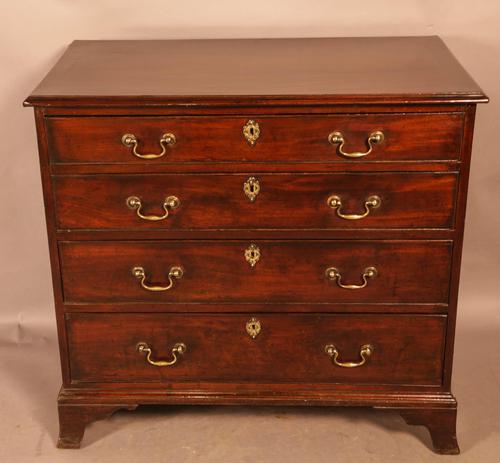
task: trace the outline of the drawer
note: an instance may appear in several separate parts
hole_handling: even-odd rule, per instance
[[[386,114],[313,116],[251,116],[258,127],[247,126],[249,119],[245,117],[52,117],[46,119],[50,158],[53,163],[151,163],[212,162],[286,162],[301,163],[347,161],[351,162],[366,161],[459,160],[463,125],[463,113]],[[248,132],[260,136],[252,143],[248,142],[244,134],[245,126]],[[370,143],[372,147],[370,154],[359,157],[348,157],[355,153],[368,152]],[[370,136],[377,132],[383,132],[383,141],[377,144],[377,136]],[[122,142],[128,133],[136,138],[128,137],[130,143]],[[334,132],[339,132],[342,136],[330,137]]]
[[[288,229],[385,228],[453,228],[454,208],[458,177],[457,173],[344,173],[340,174],[264,174],[247,175],[193,174],[54,176],[53,181],[56,200],[57,225],[59,229],[166,229],[171,230],[198,229]],[[173,202],[166,200],[173,197],[178,199]]]
[[[161,314],[67,314],[67,322],[71,376],[73,382],[201,382],[219,381],[384,384],[441,385],[446,316],[364,315],[279,315],[257,314],[254,321],[246,315],[175,315]],[[158,366],[148,362],[147,353],[151,362],[176,362],[171,365]],[[177,344],[184,344],[181,353],[172,351]],[[140,352],[137,346],[141,344],[147,349]],[[359,364],[363,365],[347,367],[346,363]],[[247,323],[252,336],[247,332]]]
[[[160,303],[197,302],[219,303],[223,302],[314,303],[448,303],[449,277],[452,241],[325,241],[217,241],[177,241],[59,242],[64,298],[67,303],[94,302],[141,302]]]

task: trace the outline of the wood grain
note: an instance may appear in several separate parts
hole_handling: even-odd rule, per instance
[[[382,102],[390,103],[460,101],[487,101],[483,92],[465,71],[438,37],[367,37],[361,38],[216,40],[75,41],[48,75],[27,99],[27,104],[56,105],[110,105],[139,104],[143,106],[180,103],[188,105],[249,103],[254,105],[277,104],[281,102],[336,104],[358,101],[362,104]]]
[[[441,160],[460,160],[460,148],[463,119],[462,113],[416,114],[399,114],[334,115],[326,116],[251,116],[260,125],[260,136],[254,146],[249,145],[244,137],[242,130],[249,117],[87,117],[83,118],[53,117],[46,119],[51,163],[88,163],[103,164],[110,163],[133,164],[176,164],[184,162],[299,162],[303,163],[349,161],[353,164],[378,161]],[[375,145],[372,152],[364,158],[348,159],[338,153],[338,146],[329,143],[328,136],[335,131],[340,131],[346,140],[344,152],[366,152],[368,135],[378,130],[383,131],[385,138],[383,143]],[[175,144],[167,146],[166,154],[162,158],[145,160],[134,155],[131,148],[123,145],[121,141],[123,134],[132,133],[138,138],[138,153],[162,153],[159,141],[164,133],[173,133],[177,140]]]
[[[252,241],[165,241],[60,242],[60,252],[64,298],[67,303],[130,302],[174,303],[181,302],[244,303],[248,302],[341,303],[349,302],[368,303],[447,303],[449,295],[449,273],[452,245],[447,241],[255,241],[261,252],[261,259],[253,268],[245,261],[244,253]],[[181,280],[175,280],[172,290],[162,292],[151,292],[143,289],[130,270],[138,265],[146,270],[148,284],[166,284],[168,271],[173,266],[181,266],[185,273]],[[335,266],[342,274],[344,284],[361,284],[364,269],[375,265],[380,275],[368,281],[367,287],[360,290],[343,289],[325,276],[325,269]]]
[[[137,230],[270,229],[407,228],[453,228],[455,195],[458,179],[457,173],[423,173],[419,174],[401,173],[368,173],[346,174],[292,174],[218,175],[111,175],[53,176],[58,228],[62,230]],[[163,203],[170,194],[180,199],[180,207],[169,211],[169,217],[160,221],[149,221],[139,218],[134,210],[127,207],[126,199],[131,196],[141,197],[141,214],[164,215]],[[365,200],[375,194],[381,199],[381,206],[371,210],[368,216],[359,220],[347,220],[338,216],[335,209],[329,207],[327,201],[331,195],[338,195],[342,201],[341,214],[360,214],[365,212]],[[260,190],[253,203],[245,194],[242,186],[251,176],[258,179]]]
[[[456,401],[450,390],[466,200],[476,103],[489,100],[437,37],[178,41],[76,41],[25,103],[35,109],[63,379],[59,399],[61,447],[78,448],[86,425],[121,408],[133,408],[140,404],[208,404],[366,406],[397,410],[411,423],[428,427],[437,453],[456,453]],[[172,374],[159,373],[133,350],[137,337],[154,344],[155,355],[168,356],[170,340],[181,334],[190,347]],[[165,223],[140,223],[123,201],[130,194],[143,196],[145,212],[154,214],[171,187],[176,189],[183,205]],[[323,208],[329,193],[341,195],[348,213],[357,213],[367,192],[381,195],[384,205],[361,222],[345,223]],[[169,293],[147,293],[130,273],[132,265],[144,265],[151,283],[163,283],[170,265],[183,264],[186,274]],[[344,360],[356,360],[361,342],[374,342],[374,354],[365,368],[346,370],[334,367],[319,346],[325,343],[337,343]],[[120,141],[126,131],[139,138],[139,151],[159,152],[159,136],[173,130],[178,141],[161,160],[146,161],[135,157]],[[387,138],[366,157],[346,160],[327,140],[330,131],[343,131],[348,152],[367,150],[366,139],[373,130],[383,130]],[[380,274],[362,290],[346,291],[324,277],[326,266],[338,266],[345,283],[359,284],[364,267],[375,264]],[[241,182],[250,175],[260,177],[262,190],[254,205],[246,201]],[[261,136],[253,148],[243,139],[242,126],[249,118],[260,122]],[[264,330],[254,341],[243,331],[243,323],[251,316],[262,317]],[[242,251],[254,241],[262,250],[261,260],[253,270],[244,260]]]
[[[262,330],[254,340],[244,331],[249,315],[234,315],[104,314],[75,314],[68,317],[69,343],[71,355],[72,380],[76,382],[119,382],[220,381],[237,378],[241,381],[256,382],[300,382],[396,384],[437,385],[441,383],[443,352],[446,316],[296,315],[280,315],[258,314]],[[186,352],[172,367],[157,367],[147,363],[144,354],[137,352],[136,344],[145,341],[154,352],[153,358],[171,360],[171,350],[175,343],[182,342],[188,347]],[[362,345],[371,344],[374,351],[364,366],[353,368],[342,368],[334,365],[324,351],[326,344],[334,344],[341,353],[339,360],[356,362],[360,360],[359,352]]]

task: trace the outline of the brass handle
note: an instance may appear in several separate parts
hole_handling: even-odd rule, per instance
[[[365,212],[361,214],[344,214],[341,210],[342,206],[342,202],[341,198],[337,195],[333,195],[328,198],[327,203],[329,207],[336,210],[337,216],[343,219],[348,220],[357,220],[362,219],[366,217],[370,214],[371,210],[370,208],[378,208],[381,204],[381,200],[379,196],[374,195],[367,197],[364,203]]]
[[[144,215],[141,211],[142,203],[140,198],[136,196],[131,196],[127,198],[126,203],[129,208],[136,210],[137,216],[144,220],[153,221],[159,221],[165,219],[169,216],[169,209],[173,210],[180,206],[180,200],[175,196],[170,196],[166,197],[163,203],[164,214],[160,216],[156,215]]]
[[[365,152],[356,152],[350,153],[343,151],[343,149],[345,142],[345,138],[341,132],[336,131],[331,133],[328,137],[328,141],[333,145],[338,145],[338,153],[344,157],[353,158],[357,158],[366,156],[370,154],[373,149],[373,145],[382,143],[384,140],[384,136],[383,132],[379,131],[372,132],[367,138],[367,142],[369,149]]]
[[[373,351],[373,346],[368,344],[364,345],[360,348],[360,353],[361,361],[357,362],[342,362],[338,360],[339,352],[333,343],[325,346],[325,352],[331,359],[334,364],[340,367],[345,368],[352,368],[359,367],[365,364],[368,358],[372,355]]]
[[[134,267],[132,270],[132,275],[138,279],[140,279],[140,283],[143,288],[149,291],[157,292],[162,291],[166,291],[172,288],[174,284],[174,279],[181,279],[184,273],[183,268],[176,266],[170,268],[168,275],[169,284],[166,286],[153,286],[146,284],[146,273],[144,267]]]
[[[181,355],[185,353],[187,349],[186,345],[183,343],[176,343],[171,351],[173,359],[169,361],[163,360],[152,360],[152,350],[146,342],[141,342],[137,344],[137,351],[140,353],[147,353],[146,359],[149,364],[159,367],[162,367],[174,365],[178,360],[177,354]]]
[[[167,145],[174,145],[176,142],[176,138],[174,134],[170,133],[166,133],[162,135],[159,141],[162,151],[160,154],[141,154],[137,151],[138,143],[137,137],[133,134],[124,134],[121,140],[123,145],[127,147],[132,147],[132,153],[137,157],[144,159],[154,159],[159,158],[165,155]]]
[[[344,289],[348,289],[352,290],[361,289],[366,287],[368,283],[368,279],[375,278],[378,274],[378,270],[374,267],[368,267],[363,271],[362,277],[363,283],[360,285],[353,285],[343,284],[341,280],[342,277],[338,269],[334,267],[329,267],[331,268],[326,269],[325,273],[328,279],[332,280],[336,280],[338,286]]]

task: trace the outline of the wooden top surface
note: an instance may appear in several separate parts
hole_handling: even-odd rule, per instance
[[[83,105],[121,105],[134,104],[151,105],[174,104],[218,104],[236,101],[249,104],[299,102],[321,104],[477,102],[488,101],[483,92],[462,67],[438,37],[417,37],[286,39],[175,40],[103,41],[74,41],[59,61],[27,99],[24,104],[50,106]]]

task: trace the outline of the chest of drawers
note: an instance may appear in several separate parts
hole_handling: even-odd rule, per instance
[[[141,404],[237,404],[365,406],[398,411],[409,423],[428,427],[437,453],[457,453],[455,400],[450,388],[462,240],[475,106],[488,100],[437,37],[398,38],[175,41],[75,41],[25,103],[35,108],[64,386],[59,393],[60,447],[78,448],[86,425],[119,409],[132,409]]]

